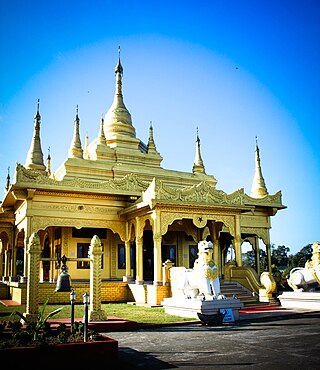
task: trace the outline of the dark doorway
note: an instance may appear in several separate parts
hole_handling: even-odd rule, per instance
[[[50,261],[42,261],[43,265],[43,280],[45,281],[49,281],[50,267]],[[50,247],[49,240],[50,239],[46,238],[44,244],[44,248],[42,252],[42,256],[45,258],[50,258]]]
[[[132,275],[135,279],[136,277],[136,246],[135,241],[130,247],[130,262],[131,268],[133,271]]]
[[[145,282],[152,281],[153,281],[154,277],[154,271],[153,267],[154,263],[153,248],[154,248],[153,241],[153,234],[151,230],[145,230],[143,234],[143,278]]]

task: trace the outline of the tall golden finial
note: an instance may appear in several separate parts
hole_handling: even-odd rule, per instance
[[[205,170],[203,162],[201,156],[200,144],[200,140],[198,130],[198,126],[197,128],[196,147],[195,159],[194,162],[193,169],[193,173],[205,173]]]
[[[153,132],[152,121],[150,121],[149,132],[149,137],[147,147],[147,153],[153,153],[157,152],[153,136]]]
[[[6,185],[5,190],[8,191],[10,186],[10,166],[8,166],[8,172]]]
[[[259,152],[258,139],[256,135],[255,138],[256,143],[255,156],[255,172],[252,185],[251,192],[251,197],[256,198],[262,198],[267,195],[268,195],[268,193],[262,173],[262,171],[260,161],[260,156]]]
[[[80,125],[80,121],[78,113],[79,113],[79,108],[77,104],[76,109],[76,116],[74,122],[74,133],[70,148],[68,154],[69,154],[69,158],[77,157],[79,158],[83,158],[83,151],[80,136],[80,131],[79,127]]]
[[[135,130],[132,124],[131,116],[124,103],[122,91],[122,81],[123,69],[120,60],[120,45],[118,48],[118,60],[117,64],[115,68],[116,78],[116,85],[114,99],[112,104],[105,116],[104,127],[104,131],[106,139],[108,140],[115,135],[120,134],[135,137]]]
[[[47,172],[50,177],[51,174],[51,160],[50,149],[50,145],[48,148],[47,164]]]
[[[119,45],[118,47],[118,62],[115,68],[115,72],[116,74],[119,73],[122,75],[123,73],[123,68],[121,64],[120,57],[121,50]]]
[[[41,121],[40,110],[40,99],[38,99],[37,102],[37,109],[36,113],[34,117],[34,129],[33,136],[31,142],[31,143],[27,156],[25,164],[26,169],[35,169],[41,171],[45,171],[45,166],[43,160],[43,155],[41,147],[40,132],[40,125]]]

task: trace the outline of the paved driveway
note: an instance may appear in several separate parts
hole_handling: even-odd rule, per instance
[[[171,326],[159,328],[141,329],[134,331],[105,333],[110,337],[119,341],[119,362],[113,369],[176,369],[266,369],[270,370],[283,369],[299,370],[320,369],[320,312],[309,312],[295,316],[281,317],[270,317],[255,321],[244,320],[231,325],[214,326],[204,326],[200,324],[196,324],[181,326]]]

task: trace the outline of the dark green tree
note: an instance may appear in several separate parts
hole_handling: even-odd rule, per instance
[[[255,268],[255,254],[253,250],[251,250],[244,253],[243,252],[242,258],[242,262],[243,266],[245,266]]]
[[[255,251],[251,250],[247,252],[242,254],[242,262],[243,266],[247,266],[256,269]],[[267,270],[267,255],[265,251],[261,249],[260,250],[260,271],[262,271],[262,272]]]
[[[309,244],[304,247],[297,253],[294,255],[290,255],[288,261],[288,269],[290,270],[295,267],[304,267],[306,262],[310,260],[311,260],[312,254],[312,244]]]
[[[288,254],[288,253],[290,250],[290,248],[283,245],[278,246],[276,247],[273,243],[271,246],[271,264],[276,266],[277,267],[286,267],[288,264],[289,259]]]

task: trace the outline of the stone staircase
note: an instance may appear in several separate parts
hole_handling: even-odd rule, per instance
[[[264,306],[270,306],[270,302],[260,302],[259,300],[259,296],[255,294],[254,294],[246,288],[237,282],[227,281],[220,281],[220,287],[221,293],[227,297],[228,298],[232,298],[235,294],[237,297],[245,306],[250,305],[252,308]],[[272,302],[272,305],[276,305],[276,302]]]

